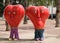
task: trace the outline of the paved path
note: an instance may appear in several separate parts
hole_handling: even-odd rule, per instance
[[[20,40],[16,41],[10,41],[8,40],[9,36],[10,32],[9,34],[10,31],[5,31],[6,26],[5,28],[5,22],[0,20],[0,43],[60,43],[60,27],[56,28],[55,27],[55,20],[47,20],[45,27],[44,40],[45,41],[40,42],[42,41],[37,41],[33,40],[34,38],[34,27],[32,23],[30,23],[32,22],[28,20],[28,24],[23,24],[23,20],[19,26],[19,34]]]

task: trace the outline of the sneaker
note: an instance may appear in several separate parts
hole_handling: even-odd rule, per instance
[[[16,39],[13,40],[20,40],[18,39],[14,38]]]
[[[13,40],[17,40],[19,39],[15,39]]]
[[[7,39],[10,40],[14,40],[11,38]]]
[[[41,41],[42,41],[45,39],[43,38],[38,39]]]
[[[39,38],[34,39],[37,41],[39,41]]]

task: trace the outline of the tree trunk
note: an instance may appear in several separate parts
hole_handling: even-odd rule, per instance
[[[19,0],[19,4],[22,4],[26,10],[27,4],[27,0]],[[27,16],[25,14],[24,19],[24,20],[23,24],[27,24]]]
[[[60,27],[60,0],[56,0],[56,5],[57,9],[56,14],[56,27]]]
[[[10,0],[5,0],[5,8],[9,3],[10,5]],[[9,31],[8,24],[5,20],[6,26],[6,31]]]
[[[28,5],[26,4],[28,4],[27,1],[28,0],[24,0],[24,3],[23,3],[25,10]],[[27,24],[27,16],[25,14],[24,19],[24,24]]]
[[[6,7],[9,3],[10,5],[10,0],[5,0],[5,5]]]
[[[3,3],[3,0],[0,0],[1,3]]]
[[[13,0],[12,4],[14,5],[18,4],[16,2],[16,0]]]

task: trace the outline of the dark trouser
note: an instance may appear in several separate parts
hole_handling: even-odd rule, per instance
[[[38,38],[43,38],[44,36],[43,37],[44,29],[40,29],[40,30],[35,29],[35,39]]]
[[[18,28],[16,27],[12,28],[11,29],[10,34],[10,38],[14,39],[12,38],[14,37],[16,37],[14,38],[19,39],[18,30]]]

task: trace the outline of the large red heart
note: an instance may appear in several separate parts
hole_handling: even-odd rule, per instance
[[[5,8],[4,12],[4,16],[6,20],[11,27],[17,27],[18,25],[21,21],[23,17],[25,12],[23,6],[21,5],[9,5]]]
[[[31,6],[26,9],[26,14],[30,19],[33,23],[36,29],[43,29],[45,24],[45,20],[49,17],[47,15],[50,15],[48,14],[50,12],[46,13],[46,9],[43,10],[44,12],[43,14],[41,9],[43,9],[43,8],[40,8],[40,6]],[[45,16],[46,16],[46,19],[45,19]],[[47,15],[44,14],[47,14]]]

